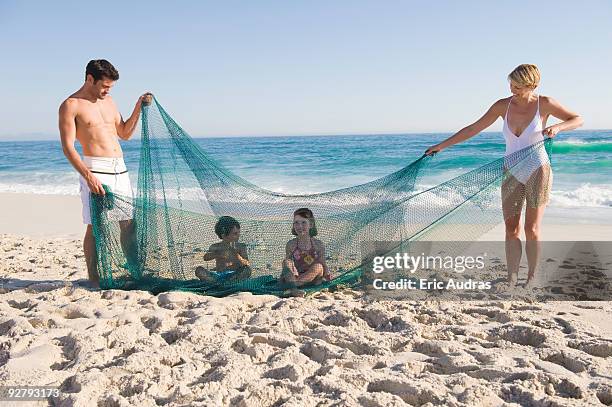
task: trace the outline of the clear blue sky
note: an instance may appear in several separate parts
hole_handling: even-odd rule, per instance
[[[0,139],[57,138],[57,108],[63,99],[82,85],[86,63],[91,59],[106,58],[118,68],[121,76],[112,93],[125,117],[140,94],[151,89],[174,118],[193,136],[222,135],[366,134],[371,133],[453,132],[480,116],[493,101],[508,94],[507,75],[519,63],[536,63],[544,74],[539,93],[550,95],[584,116],[586,129],[612,128],[612,1],[432,1],[220,1],[66,2],[0,0],[0,80],[3,86],[0,101]],[[501,129],[499,121],[491,130]]]

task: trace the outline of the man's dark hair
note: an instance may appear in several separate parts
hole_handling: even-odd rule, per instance
[[[105,77],[114,81],[119,80],[119,74],[115,67],[108,61],[104,59],[97,60],[92,60],[87,64],[86,69],[86,79],[88,74],[93,76],[95,82],[104,78]]]
[[[229,216],[220,217],[215,226],[215,232],[220,239],[222,239],[230,233],[235,226],[240,230],[240,225],[238,221],[234,218]]]

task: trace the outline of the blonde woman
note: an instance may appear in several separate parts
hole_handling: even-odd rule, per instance
[[[540,72],[536,65],[522,64],[515,68],[508,76],[512,96],[497,100],[480,119],[464,128],[442,142],[427,149],[426,155],[438,153],[446,148],[469,139],[489,127],[499,118],[504,119],[503,132],[506,144],[506,157],[516,157],[515,152],[544,140],[544,137],[553,137],[560,132],[579,128],[583,123],[583,118],[568,109],[551,97],[539,95],[534,92],[540,82]],[[502,203],[505,225],[506,254],[508,269],[508,279],[511,286],[516,285],[522,250],[520,235],[520,225],[523,203],[526,207],[524,226],[526,241],[525,249],[528,263],[527,287],[532,283],[540,255],[540,237],[541,223],[545,207],[548,202],[552,181],[552,173],[546,153],[536,155],[538,162],[536,166],[524,166],[516,165],[517,170],[508,170],[502,185]],[[550,126],[545,126],[550,115],[562,121]]]

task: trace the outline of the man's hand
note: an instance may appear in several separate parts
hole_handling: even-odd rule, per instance
[[[149,92],[147,92],[145,93],[139,97],[138,103],[143,105],[145,106],[149,106],[152,102],[153,98],[153,94]]]
[[[425,152],[425,156],[426,155],[430,156],[442,151],[443,149],[440,144],[438,144],[428,148]]]
[[[105,191],[99,179],[95,177],[92,173],[89,173],[86,178],[85,178],[89,188],[92,193],[105,196]]]
[[[118,136],[123,140],[129,140],[131,137],[136,127],[143,106],[147,106],[151,104],[153,99],[153,95],[148,91],[139,97],[129,118],[125,122],[122,116],[116,108],[115,121],[115,125]]]
[[[559,134],[560,129],[558,125],[553,125],[544,129],[542,132],[543,135],[548,137],[553,138],[558,132]]]

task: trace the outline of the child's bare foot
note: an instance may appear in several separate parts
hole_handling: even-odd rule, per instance
[[[287,274],[283,273],[279,279],[278,280],[280,287],[289,289],[294,288],[297,286],[295,279],[291,276]]]
[[[216,280],[209,270],[201,266],[200,266],[196,268],[195,273],[196,277],[197,277],[201,280],[208,283],[212,283],[216,282]]]
[[[322,276],[319,276],[314,279],[311,284],[314,285],[319,285],[323,283],[324,279]]]
[[[252,273],[251,269],[248,267],[243,267],[236,272],[232,279],[235,280],[242,280],[250,278]]]
[[[283,292],[283,295],[287,297],[294,297],[301,298],[305,297],[306,293],[304,290],[303,290],[292,288],[293,289],[288,289]]]

